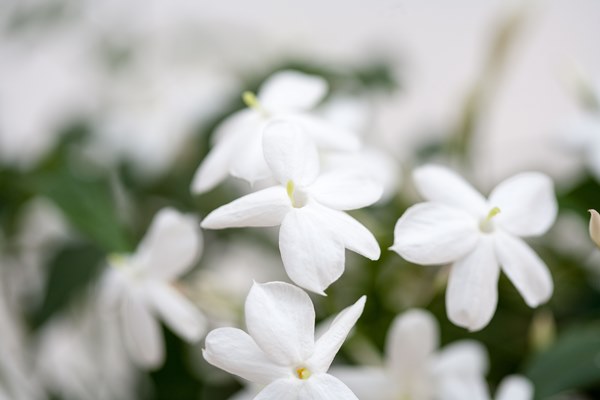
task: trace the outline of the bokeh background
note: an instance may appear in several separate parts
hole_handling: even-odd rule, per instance
[[[76,400],[94,399],[227,399],[241,387],[239,382],[203,362],[200,343],[189,346],[165,329],[168,360],[158,371],[141,371],[118,358],[99,361],[87,353],[110,346],[94,334],[102,321],[93,305],[94,289],[109,254],[133,251],[157,211],[166,205],[200,216],[252,189],[233,178],[207,194],[194,196],[189,192],[193,173],[208,151],[215,125],[244,105],[239,94],[254,89],[276,70],[294,69],[326,77],[332,91],[317,112],[357,130],[381,163],[388,196],[382,202],[352,214],[372,230],[384,250],[392,244],[394,223],[406,208],[419,200],[410,180],[411,169],[428,161],[455,167],[485,193],[503,178],[524,170],[539,170],[554,177],[561,215],[552,231],[532,244],[551,269],[557,289],[550,303],[531,311],[504,276],[500,282],[500,302],[496,316],[486,329],[473,335],[449,323],[444,310],[445,267],[418,267],[385,250],[377,263],[348,254],[347,273],[329,289],[327,298],[314,297],[319,319],[326,319],[365,293],[369,300],[356,331],[338,356],[339,363],[371,363],[381,351],[391,319],[410,307],[423,307],[434,313],[440,324],[443,344],[470,337],[486,345],[490,358],[489,382],[492,388],[507,374],[522,373],[534,381],[537,399],[600,399],[600,256],[587,234],[587,209],[600,207],[600,2],[593,0],[503,1],[452,0],[298,1],[86,0],[3,0],[0,6],[0,398]],[[239,229],[204,232],[205,250],[197,266],[179,286],[209,318],[212,326],[241,324],[243,302],[252,281],[285,280],[273,230]],[[114,392],[94,389],[98,386],[115,388]]]

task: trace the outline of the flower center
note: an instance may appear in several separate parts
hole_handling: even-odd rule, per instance
[[[312,374],[310,370],[305,367],[299,367],[295,369],[295,372],[297,377],[302,380],[307,380]]]
[[[484,219],[480,221],[479,227],[482,232],[487,233],[493,232],[494,229],[493,218],[501,212],[500,208],[496,207],[493,207],[489,212],[487,216]]]
[[[299,190],[296,190],[294,182],[290,179],[287,183],[286,188],[287,193],[294,208],[303,208],[306,204],[308,199],[305,193]]]
[[[246,106],[256,111],[264,117],[268,117],[269,113],[266,110],[261,104],[257,97],[253,92],[249,91],[245,91],[242,95],[242,99]]]
[[[126,266],[128,258],[126,255],[117,253],[112,253],[107,256],[107,259],[110,265],[111,266],[118,269],[121,269]]]

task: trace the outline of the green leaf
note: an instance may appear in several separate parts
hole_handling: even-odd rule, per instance
[[[79,244],[72,244],[66,247],[53,258],[49,265],[49,275],[46,287],[46,295],[41,308],[34,317],[33,325],[37,327],[58,311],[64,308],[70,301],[84,290],[97,276],[102,267],[102,261],[105,257],[105,253],[91,244],[87,243],[81,243]]]
[[[539,354],[531,361],[526,369],[526,374],[533,382],[536,388],[536,399],[544,399],[567,390],[584,389],[600,382],[600,321],[590,325],[573,328],[561,335],[554,345],[544,352]]]

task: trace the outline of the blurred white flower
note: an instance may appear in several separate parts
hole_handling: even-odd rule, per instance
[[[7,400],[40,400],[45,398],[37,381],[31,378],[33,367],[30,362],[27,343],[27,339],[24,321],[22,321],[19,314],[8,304],[5,290],[8,282],[4,279],[5,267],[1,259],[0,261],[0,375],[0,400],[4,395]]]
[[[27,202],[23,207],[18,218],[18,232],[7,245],[12,251],[7,253],[3,262],[6,266],[6,274],[4,278],[9,283],[6,288],[9,303],[13,307],[21,311],[38,305],[43,299],[46,280],[48,262],[60,246],[73,237],[73,233],[64,215],[49,199],[38,197]]]
[[[439,332],[437,323],[431,314],[423,310],[412,309],[396,317],[389,331],[386,343],[386,357],[384,366],[356,367],[343,367],[333,368],[331,373],[342,380],[362,400],[387,400],[408,399],[413,400],[454,399],[463,399],[475,400],[484,399],[487,392],[484,375],[487,369],[487,356],[482,346],[476,342],[470,341],[457,342],[438,352]]]
[[[304,288],[320,294],[344,272],[345,247],[372,260],[378,259],[380,255],[379,245],[373,236],[363,225],[340,210],[358,209],[374,203],[381,195],[381,188],[367,176],[357,174],[353,171],[333,171],[319,176],[319,161],[316,147],[310,139],[298,126],[286,121],[276,121],[266,126],[264,134],[264,158],[279,185],[244,196],[211,212],[202,223],[202,228],[215,229],[250,226],[281,226],[279,234],[279,246],[286,272],[293,282]]]
[[[117,308],[120,319],[124,341],[134,361],[142,367],[155,368],[161,365],[164,360],[164,347],[160,325],[157,320],[159,318],[181,337],[187,341],[194,342],[200,339],[205,329],[205,319],[197,308],[181,294],[173,284],[174,280],[189,271],[199,256],[202,248],[202,238],[194,217],[181,214],[173,209],[165,208],[158,212],[144,238],[133,255],[113,255],[109,261],[111,267],[107,270],[102,283],[107,306]]]
[[[532,383],[525,377],[517,375],[513,375],[505,378],[500,384],[496,392],[495,400],[533,400],[534,388]]]
[[[111,163],[124,159],[130,162],[138,177],[150,180],[164,173],[173,165],[185,149],[197,125],[222,107],[233,82],[233,77],[205,65],[189,65],[168,60],[157,59],[142,57],[143,65],[130,65],[129,70],[122,72],[120,76],[109,76],[106,91],[105,107],[99,115],[94,125],[94,134],[87,150],[89,154],[102,164]]]
[[[189,293],[191,298],[205,314],[213,326],[239,326],[243,319],[243,304],[254,281],[280,281],[285,279],[285,274],[281,268],[281,258],[269,247],[263,246],[259,243],[241,238],[230,239],[225,243],[211,243],[203,256],[202,268],[198,269],[189,280]]]
[[[561,134],[559,138],[559,144],[563,152],[567,150],[580,159],[585,167],[600,181],[600,116],[593,113],[580,113],[570,121],[565,127],[561,129]]]
[[[487,200],[459,176],[446,168],[435,166],[425,166],[414,171],[415,184],[422,196],[429,201],[411,206],[398,221],[395,228],[395,240],[392,249],[410,262],[427,265],[453,263],[446,293],[446,305],[448,316],[453,323],[473,331],[481,329],[487,325],[493,316],[497,305],[497,287],[500,265],[530,307],[536,307],[549,299],[553,291],[553,282],[547,267],[537,255],[520,237],[538,236],[543,234],[552,226],[557,214],[557,202],[554,194],[552,181],[542,173],[528,172],[513,176],[498,185]]]
[[[312,137],[320,148],[343,150],[357,150],[361,144],[355,135],[307,112],[326,95],[327,84],[324,79],[294,71],[284,71],[275,74],[262,84],[257,96],[249,92],[244,92],[243,99],[249,108],[238,112],[225,120],[214,133],[214,146],[197,171],[192,183],[192,192],[202,193],[210,190],[226,178],[228,174],[241,178],[251,183],[271,177],[271,173],[263,157],[262,139],[264,126],[275,118],[282,119],[298,124]]]
[[[261,400],[291,398],[305,398],[315,399],[322,398],[326,392],[328,399],[358,399],[340,380],[326,373],[346,337],[362,313],[366,298],[362,297],[353,305],[342,311],[324,334],[315,341],[315,312],[309,296],[302,290],[292,285],[280,282],[273,282],[264,284],[254,284],[246,301],[246,324],[249,334],[237,328],[219,328],[209,333],[206,339],[204,358],[210,363],[228,372],[265,387],[254,399]]]
[[[98,318],[100,311],[97,304],[88,299],[77,303],[76,310],[69,310],[65,314],[54,317],[45,325],[38,334],[35,350],[36,358],[36,377],[47,390],[65,400],[125,400],[134,398],[137,387],[137,371],[127,355],[118,331],[118,326],[113,319],[115,315],[104,313]]]

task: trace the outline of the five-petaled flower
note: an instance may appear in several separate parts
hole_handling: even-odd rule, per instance
[[[262,137],[264,127],[275,118],[282,119],[298,124],[311,136],[319,148],[346,151],[355,151],[361,146],[357,135],[308,112],[322,100],[327,91],[327,83],[323,78],[294,71],[283,71],[274,75],[264,82],[259,91],[257,96],[250,92],[245,92],[242,97],[248,108],[235,113],[224,121],[216,130],[214,136],[214,146],[196,172],[192,184],[192,192],[197,193],[204,193],[216,186],[230,174],[251,183],[271,177],[271,173],[263,158]]]
[[[210,364],[255,383],[265,386],[254,400],[286,399],[311,400],[349,400],[358,398],[341,381],[327,373],[334,358],[348,334],[362,313],[366,298],[362,297],[353,305],[343,310],[331,324],[328,330],[315,340],[315,313],[312,302],[306,292],[292,285],[280,281],[263,284],[255,283],[250,291],[245,304],[246,325],[248,333],[236,328],[218,328],[207,334],[203,356]]]
[[[551,179],[540,173],[531,172],[521,173],[506,180],[496,187],[487,200],[460,177],[446,168],[435,166],[425,166],[414,171],[414,180],[418,190],[427,201],[410,207],[398,221],[395,228],[395,240],[391,249],[409,261],[424,265],[453,263],[446,293],[446,308],[450,320],[456,324],[474,331],[484,328],[494,315],[497,303],[497,289],[500,267],[512,282],[530,307],[536,307],[549,299],[553,291],[553,282],[547,266],[520,237],[537,236],[544,234],[552,225],[557,215],[557,204]]]
[[[345,170],[332,171],[319,175],[319,160],[316,146],[300,127],[287,121],[274,121],[265,128],[263,146],[265,160],[279,184],[242,197],[211,212],[202,222],[202,228],[215,229],[250,226],[261,227],[281,225],[279,235],[279,247],[286,271],[291,280],[299,286],[322,295],[325,289],[340,277],[344,270],[345,247],[372,260],[379,259],[380,249],[374,237],[364,226],[340,210],[351,210],[367,206],[377,201],[381,195],[383,189],[367,175]]]
[[[423,310],[413,309],[395,318],[389,331],[386,343],[386,358],[383,366],[340,367],[332,369],[331,373],[345,383],[362,400],[393,400],[402,399],[419,400],[480,399],[487,394],[485,378],[488,362],[484,347],[476,341],[468,340],[454,343],[439,351],[439,329],[437,323],[431,314]]]
[[[155,368],[164,362],[164,347],[160,325],[156,319],[159,318],[181,337],[187,341],[194,342],[200,339],[205,329],[205,318],[190,301],[185,298],[172,284],[174,280],[188,271],[194,264],[201,252],[202,240],[197,224],[196,218],[181,214],[173,209],[164,208],[156,216],[134,255],[114,255],[108,258],[111,268],[107,269],[102,282],[103,297],[109,309],[116,309],[120,316],[124,342],[133,360],[142,367]]]

